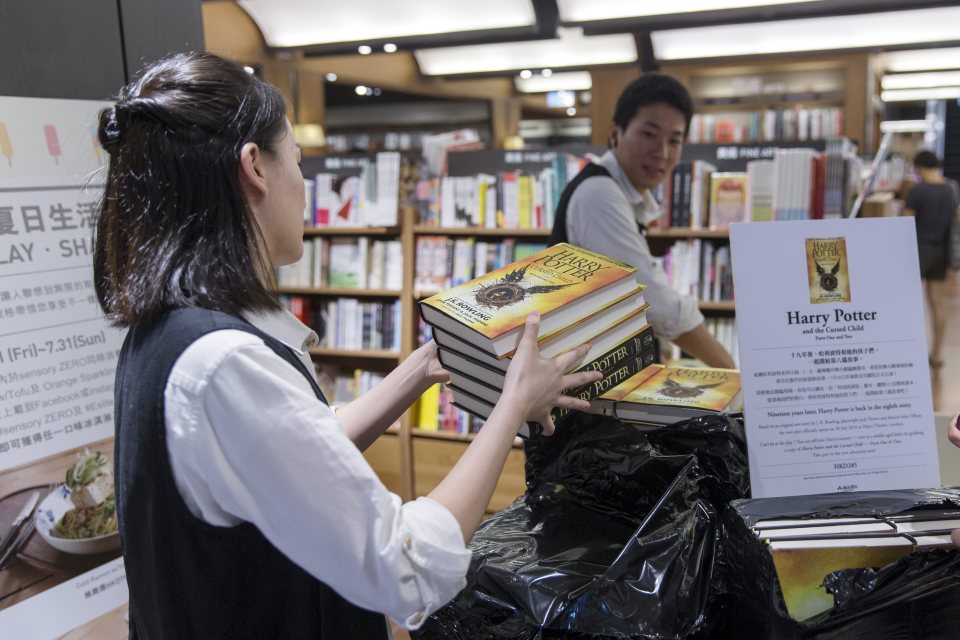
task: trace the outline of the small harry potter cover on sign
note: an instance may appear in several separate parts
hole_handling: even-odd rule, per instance
[[[844,236],[836,238],[806,238],[805,240],[811,304],[851,302],[850,282],[845,240]]]

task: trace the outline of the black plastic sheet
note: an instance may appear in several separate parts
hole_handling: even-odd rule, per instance
[[[415,636],[419,638],[534,640],[556,638],[618,638],[671,639],[708,637],[729,583],[717,510],[733,499],[745,496],[749,484],[742,422],[732,417],[714,416],[692,420],[655,431],[645,431],[608,418],[572,413],[559,425],[556,435],[527,441],[527,495],[485,521],[471,543],[473,558],[466,587],[449,605],[436,613]]]
[[[834,596],[834,607],[801,623],[789,618],[770,552],[749,528],[759,520],[773,518],[811,518],[892,515],[910,510],[960,508],[960,488],[827,494],[771,499],[733,501],[723,513],[723,524],[727,537],[730,585],[724,614],[716,620],[717,637],[735,637],[783,640],[804,639],[829,640],[852,639],[955,640],[960,637],[960,552],[938,550],[923,550],[912,553],[889,565],[877,568],[839,570],[825,577],[823,586]]]

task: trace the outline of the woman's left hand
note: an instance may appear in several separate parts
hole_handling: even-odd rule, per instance
[[[443,369],[438,357],[438,349],[434,340],[430,340],[418,349],[422,354],[426,362],[424,372],[428,385],[439,383],[446,383],[450,381],[450,376],[448,372]]]

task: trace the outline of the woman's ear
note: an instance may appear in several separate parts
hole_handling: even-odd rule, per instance
[[[268,189],[265,171],[263,152],[256,143],[248,142],[241,149],[238,167],[238,177],[245,196],[250,203],[258,202],[266,196]]]

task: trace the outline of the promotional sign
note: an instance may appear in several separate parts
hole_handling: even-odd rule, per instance
[[[103,168],[107,157],[97,142],[97,114],[105,104],[89,101],[0,97],[0,536],[0,637],[46,638],[59,636],[123,605],[128,598],[115,523],[111,477],[106,473],[112,455],[114,374],[123,333],[107,324],[94,295],[92,262],[95,218],[102,192]],[[88,445],[93,451],[78,462]]]
[[[730,230],[745,418],[748,442],[752,494],[755,498],[822,493],[940,486],[915,227],[912,217],[732,224]]]

